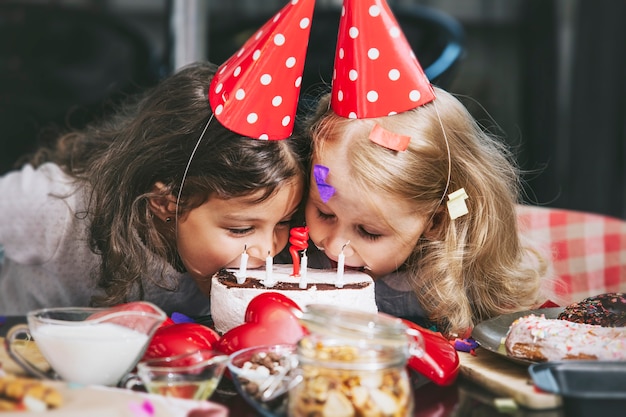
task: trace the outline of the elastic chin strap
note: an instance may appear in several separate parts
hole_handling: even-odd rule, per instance
[[[191,163],[200,144],[207,130],[210,123],[214,117],[213,112],[204,127],[193,149],[184,171],[180,187],[178,192],[176,201],[175,218],[175,234],[177,238],[178,232],[179,204],[185,182]]]
[[[469,198],[463,187],[449,194],[448,193],[451,180],[451,153],[448,138],[438,109],[436,99],[431,103],[433,103],[443,135],[446,147],[448,163],[448,169],[446,185],[438,206],[441,206],[447,195],[448,199],[447,204],[448,213],[451,219],[454,220],[469,213],[465,200]],[[434,214],[432,214],[430,221],[432,221]]]

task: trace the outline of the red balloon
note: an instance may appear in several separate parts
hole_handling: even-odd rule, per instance
[[[281,344],[296,344],[306,333],[306,329],[300,322],[296,314],[301,310],[295,302],[283,294],[272,292],[264,292],[252,299],[248,305],[245,316],[245,323],[231,329],[222,336],[217,348],[226,354],[230,354],[241,349],[255,346]]]
[[[178,355],[199,350],[211,350],[216,347],[220,338],[219,334],[211,328],[198,323],[179,323],[159,328],[155,333],[147,348],[142,360],[172,356]]]

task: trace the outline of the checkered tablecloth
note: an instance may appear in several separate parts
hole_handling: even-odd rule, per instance
[[[587,297],[608,292],[626,292],[626,221],[602,215],[577,211],[533,206],[519,205],[518,210],[519,226],[523,235],[540,244],[544,253],[552,259],[551,274],[555,279],[546,281],[546,287],[552,294],[553,301],[561,306],[581,300]]]

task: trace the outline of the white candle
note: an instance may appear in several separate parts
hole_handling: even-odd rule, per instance
[[[275,283],[274,284],[273,277],[273,259],[268,251],[268,255],[266,258],[266,278],[264,284],[267,287],[273,287]]]
[[[301,259],[300,274],[299,284],[299,288],[304,289],[308,288],[307,287],[307,280],[306,282],[307,271],[308,259],[306,254],[306,250],[304,250],[303,255]]]
[[[338,257],[337,273],[337,277],[335,285],[338,288],[342,288],[344,284],[343,279],[344,274],[344,270],[345,256],[343,252],[345,248],[350,242],[348,240],[342,247],[341,252]]]
[[[236,276],[237,282],[238,284],[242,284],[245,282],[247,270],[247,263],[249,256],[246,251],[247,247],[248,246],[244,246],[244,250],[241,256],[240,261],[240,265],[238,274]]]
[[[344,264],[345,260],[345,256],[342,251],[342,253],[340,253],[338,257],[337,276],[335,286],[338,288],[342,288],[343,286]]]

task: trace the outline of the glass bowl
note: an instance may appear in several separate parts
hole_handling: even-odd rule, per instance
[[[293,371],[297,366],[296,352],[296,344],[280,344],[251,347],[240,350],[231,354],[227,366],[236,389],[239,394],[258,412],[265,417],[281,417],[287,415],[287,407],[288,391],[294,382]]]

